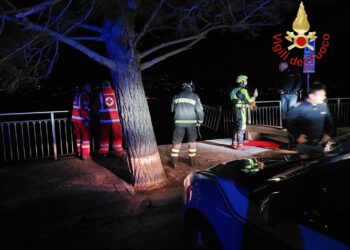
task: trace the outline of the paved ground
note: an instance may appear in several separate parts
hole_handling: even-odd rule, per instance
[[[188,173],[197,169],[205,169],[218,163],[253,156],[264,156],[287,152],[285,151],[250,147],[245,151],[236,151],[228,147],[230,140],[226,139],[219,139],[198,143],[198,159],[196,167],[188,167],[187,162],[187,144],[183,145],[180,155],[178,168],[174,169],[168,166],[170,145],[158,146],[169,182],[167,186],[149,193],[135,193],[132,186],[128,184],[128,170],[121,160],[109,158],[103,160],[81,161],[72,157],[56,160],[47,160],[20,162],[0,167],[0,249],[13,249],[17,246],[22,247],[32,246],[37,248],[50,249],[56,248],[65,249],[150,249],[180,249],[183,243],[181,212],[181,196],[183,180]]]

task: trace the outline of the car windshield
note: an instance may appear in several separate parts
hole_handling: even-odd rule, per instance
[[[255,158],[238,160],[219,165],[212,167],[209,171],[217,176],[228,179],[232,179],[239,185],[246,187],[251,190],[254,190],[262,188],[292,177],[294,176],[301,175],[310,170],[313,165],[318,165],[324,162],[336,161],[340,157],[344,155],[343,153],[330,152],[319,158],[311,157],[304,158],[306,157],[303,155],[284,155],[262,158]]]
[[[225,178],[233,179],[237,184],[245,186],[251,189],[256,189],[270,183],[278,182],[286,178],[300,174],[301,174],[309,169],[307,167],[323,161],[329,161],[336,158],[340,155],[345,155],[350,152],[350,137],[349,134],[344,136],[339,137],[335,139],[334,147],[324,154],[311,155],[299,154],[292,154],[280,155],[269,157],[244,159],[228,162],[224,164],[220,164],[209,169],[209,171],[217,176]]]
[[[302,159],[297,155],[280,155],[272,157],[256,158],[245,159],[228,162],[225,164],[220,164],[208,170],[218,176],[235,180],[238,184],[253,188],[255,188],[273,176],[276,175],[285,170],[293,168],[299,165],[304,161],[307,161],[307,159]]]

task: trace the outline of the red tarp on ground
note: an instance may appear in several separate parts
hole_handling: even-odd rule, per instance
[[[268,141],[260,141],[254,140],[252,141],[245,141],[244,144],[246,146],[252,146],[268,148],[278,148],[281,146],[277,143]]]

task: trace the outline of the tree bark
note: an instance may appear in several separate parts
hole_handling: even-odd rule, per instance
[[[140,190],[151,188],[160,185],[165,182],[166,178],[162,165],[154,133],[148,105],[145,94],[142,82],[140,61],[130,39],[130,31],[127,29],[126,22],[118,21],[105,20],[103,26],[103,35],[107,48],[107,52],[109,56],[116,64],[116,70],[111,71],[112,77],[119,103],[119,107],[123,130],[123,140],[126,146],[129,167],[135,189]]]

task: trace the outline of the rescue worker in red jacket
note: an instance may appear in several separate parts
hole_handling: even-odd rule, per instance
[[[111,136],[112,142],[112,148],[119,156],[123,156],[124,152],[122,146],[122,130],[118,112],[116,95],[114,90],[113,90],[109,81],[103,81],[102,84],[102,90],[97,97],[94,106],[94,111],[98,114],[99,118],[100,126],[100,143],[99,147],[98,154],[104,156],[108,153],[110,147],[109,142]]]
[[[90,111],[89,104],[90,106],[91,84],[84,84],[82,91],[77,91],[74,97],[72,113],[71,121],[73,124],[73,133],[75,137],[76,141],[76,149],[79,157],[82,157],[82,159],[90,159],[90,117]]]

